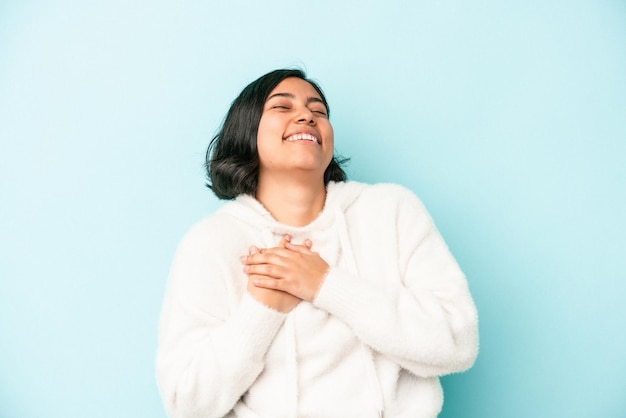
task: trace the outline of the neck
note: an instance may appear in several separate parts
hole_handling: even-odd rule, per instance
[[[315,220],[324,207],[326,196],[326,192],[323,179],[318,179],[315,181],[306,181],[296,178],[288,178],[278,179],[274,178],[270,179],[259,176],[256,198],[278,222],[288,225],[295,226],[304,226]]]

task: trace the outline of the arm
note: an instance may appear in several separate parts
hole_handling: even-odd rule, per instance
[[[236,267],[230,270],[223,260],[225,256],[216,245],[212,245],[206,237],[216,233],[197,227],[185,237],[178,250],[170,274],[160,323],[157,359],[157,379],[166,409],[170,417],[221,417],[227,414],[264,368],[264,356],[284,320],[285,315],[262,304],[242,289],[239,294],[244,294],[238,303],[232,301],[234,292],[229,291],[227,281],[237,282],[238,265],[236,258],[232,264]],[[242,283],[245,287],[245,276],[241,277]]]
[[[395,228],[386,228],[381,234],[381,252],[395,254],[397,266],[387,268],[393,275],[382,278],[366,278],[362,271],[359,278],[353,272],[332,268],[314,300],[315,305],[339,317],[351,326],[357,336],[376,351],[390,358],[404,368],[419,376],[437,376],[468,369],[473,363],[478,349],[477,315],[465,278],[421,203],[410,192],[405,192],[397,210]],[[381,257],[377,262],[395,262]]]

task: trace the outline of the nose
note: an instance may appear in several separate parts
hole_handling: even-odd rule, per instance
[[[297,118],[297,122],[300,123],[305,123],[309,125],[315,125],[315,119],[312,112],[306,107],[303,107],[301,111],[298,113]]]
[[[306,123],[310,125],[314,125],[315,124],[315,120],[311,118],[310,119],[306,118],[301,118],[297,120],[299,121],[297,122],[302,123]]]

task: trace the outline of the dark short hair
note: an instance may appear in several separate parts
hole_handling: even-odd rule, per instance
[[[279,69],[265,74],[245,87],[231,105],[219,131],[211,141],[207,149],[205,165],[207,172],[208,186],[219,199],[233,199],[241,194],[255,195],[257,190],[259,169],[259,160],[257,148],[257,133],[265,102],[267,98],[280,82],[287,78],[296,77],[307,82],[318,92],[330,116],[330,110],[324,94],[320,87],[314,82],[306,78],[305,73],[298,69]],[[346,175],[341,165],[349,160],[334,155],[324,174],[324,181],[326,185],[330,181],[346,181]]]

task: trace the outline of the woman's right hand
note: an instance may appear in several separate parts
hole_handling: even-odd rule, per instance
[[[283,313],[289,313],[302,299],[282,291],[272,289],[268,289],[255,286],[253,282],[256,279],[265,277],[266,276],[252,275],[248,276],[247,290],[256,300],[271,308]],[[284,235],[277,247],[285,248],[286,243],[290,241],[290,236]],[[248,250],[250,255],[256,254],[260,252],[259,248],[255,247],[252,247]]]

